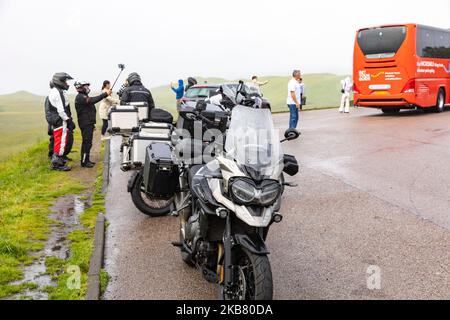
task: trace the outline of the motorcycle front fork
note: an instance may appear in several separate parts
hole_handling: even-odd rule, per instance
[[[226,223],[224,237],[224,252],[223,267],[224,279],[223,283],[225,292],[233,285],[233,281],[234,277],[233,272],[232,249],[233,245],[233,241],[231,233],[231,218],[229,214],[226,219]]]

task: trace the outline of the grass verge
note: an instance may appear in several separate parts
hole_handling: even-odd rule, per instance
[[[98,213],[105,212],[105,197],[102,193],[103,175],[103,162],[97,163],[97,175],[91,200],[93,204],[80,215],[80,220],[81,228],[70,233],[67,238],[71,241],[70,252],[70,256],[68,260],[54,259],[47,264],[47,271],[50,271],[57,283],[57,287],[49,287],[46,289],[49,294],[49,299],[54,300],[78,300],[85,299],[90,260],[93,249],[94,233],[96,220]],[[102,290],[105,290],[109,279],[108,274],[102,270],[101,279]],[[101,159],[103,159],[104,148],[102,146],[101,155]]]
[[[50,171],[47,156],[47,142],[40,142],[26,151],[0,162],[0,299],[20,294],[24,291],[36,289],[37,285],[33,283],[17,284],[12,283],[23,279],[23,267],[32,264],[37,257],[36,253],[43,249],[54,221],[49,218],[50,208],[56,199],[64,195],[89,193],[91,204],[80,216],[80,227],[68,235],[70,242],[70,256],[66,261],[55,257],[46,257],[46,274],[51,275],[57,286],[45,288],[49,295],[49,299],[60,300],[71,300],[84,299],[87,285],[87,276],[93,245],[93,239],[96,217],[99,212],[105,212],[105,200],[102,191],[102,180],[103,162],[98,163],[96,178],[80,179],[75,172],[69,173]],[[101,276],[102,288],[106,288],[109,276],[103,271]]]
[[[34,259],[32,253],[43,249],[50,229],[51,221],[48,217],[52,203],[59,197],[68,194],[78,194],[85,188],[80,182],[63,172],[56,172],[49,170],[49,162],[47,158],[47,142],[41,142],[28,150],[10,158],[5,162],[0,162],[0,299],[19,293],[23,290],[33,286],[33,284],[17,285],[10,285],[13,281],[21,280],[23,276],[22,267],[32,263]]]

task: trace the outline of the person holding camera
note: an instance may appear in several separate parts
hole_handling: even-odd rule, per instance
[[[50,83],[50,92],[45,101],[45,114],[47,122],[49,126],[49,133],[52,133],[50,144],[49,156],[51,155],[51,169],[59,171],[69,171],[72,169],[66,164],[69,159],[67,156],[71,152],[74,140],[73,132],[76,128],[72,118],[71,110],[67,91],[69,88],[68,81],[73,79],[69,74],[62,72],[54,74]]]
[[[112,89],[105,89],[103,93],[95,97],[89,97],[90,89],[90,82],[76,82],[75,87],[78,93],[75,100],[75,106],[78,118],[78,122],[82,135],[81,160],[81,167],[86,168],[94,168],[95,163],[90,160],[90,151],[92,147],[93,133],[95,128],[97,111],[95,105],[112,94]]]
[[[108,139],[106,135],[106,134],[108,127],[108,121],[109,113],[112,107],[113,106],[119,104],[119,101],[109,96],[107,97],[101,101],[99,108],[99,115],[102,121],[101,137],[103,141],[104,140]],[[102,88],[102,92],[107,93],[108,93],[108,90],[111,90],[111,84],[109,80],[105,80],[103,83]]]
[[[182,103],[182,99],[184,95],[185,90],[184,86],[184,82],[181,78],[179,81],[178,79],[178,85],[177,89],[173,83],[170,84],[171,90],[175,93],[176,97],[176,105],[178,111]]]
[[[261,97],[262,95],[261,87],[266,85],[270,82],[268,80],[266,81],[259,81],[259,80],[258,76],[253,76],[251,80],[247,85],[249,87],[259,94]]]

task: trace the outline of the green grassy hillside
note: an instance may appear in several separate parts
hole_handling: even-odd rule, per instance
[[[21,151],[48,137],[46,133],[47,127],[44,116],[44,97],[35,95],[23,91],[7,95],[0,95],[0,162]],[[329,74],[310,74],[303,77],[306,88],[306,94],[308,101],[306,109],[337,107],[340,101],[340,80],[345,77]],[[270,80],[269,84],[263,87],[264,96],[270,100],[274,112],[280,112],[287,111],[286,103],[287,89],[287,83],[291,77],[261,77],[261,80]],[[168,85],[152,88],[151,90],[157,106],[162,107],[174,113],[175,109],[175,96]],[[204,78],[198,77],[199,83],[213,83],[238,82],[219,78]],[[72,111],[75,116],[74,102],[74,96],[71,96]],[[76,144],[81,143],[76,140]]]
[[[46,123],[43,117],[44,103],[44,98],[39,96],[34,95],[27,92],[18,92],[14,94],[0,96],[0,161],[1,161],[20,151],[22,151],[46,137]]]

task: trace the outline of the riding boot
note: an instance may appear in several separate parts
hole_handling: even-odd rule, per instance
[[[86,168],[93,168],[94,166],[95,165],[90,162],[89,161],[89,157],[88,153],[83,153],[81,159],[81,167]]]
[[[51,168],[52,170],[61,171],[69,171],[72,169],[68,166],[66,166],[65,161],[59,156],[55,154],[53,154],[51,161]]]
[[[94,165],[97,163],[90,160],[90,153],[91,152],[87,153],[87,162],[93,165]]]

